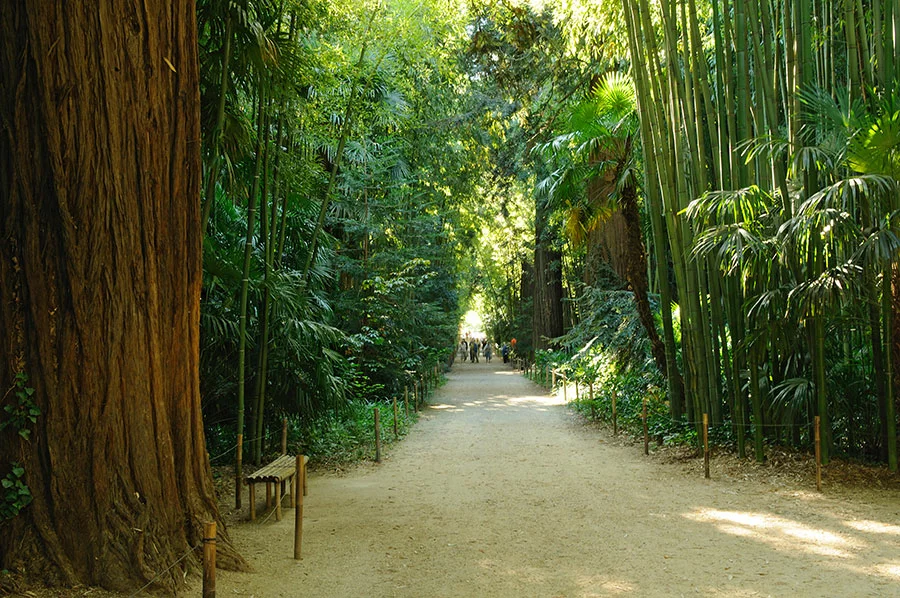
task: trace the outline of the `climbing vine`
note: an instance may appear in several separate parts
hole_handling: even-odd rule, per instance
[[[29,426],[35,423],[41,412],[33,399],[34,389],[26,385],[29,377],[23,372],[19,372],[16,376],[14,384],[4,396],[4,401],[11,393],[14,399],[2,407],[6,415],[0,425],[0,430],[11,428],[24,440],[30,440],[31,430]],[[10,462],[11,470],[0,482],[2,489],[2,500],[0,500],[0,522],[13,518],[24,508],[33,501],[30,490],[24,481],[25,469],[19,462]]]

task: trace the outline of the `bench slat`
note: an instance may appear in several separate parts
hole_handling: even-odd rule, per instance
[[[292,478],[296,473],[296,457],[289,455],[282,455],[274,461],[258,470],[245,478],[245,482],[249,484],[264,482],[280,482]],[[304,456],[304,462],[308,462],[308,457]]]

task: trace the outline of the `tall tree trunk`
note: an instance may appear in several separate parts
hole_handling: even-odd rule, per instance
[[[146,0],[139,4],[113,0],[101,3],[11,2],[5,9],[0,49],[0,116],[5,130],[0,147],[0,387],[8,390],[17,372],[26,372],[41,412],[28,443],[8,429],[0,435],[0,469],[13,460],[23,464],[34,501],[0,532],[0,568],[20,567],[51,583],[90,583],[125,591],[163,574],[154,584],[172,591],[197,553],[170,570],[166,569],[201,540],[202,522],[219,518],[205,446],[199,395],[199,303],[201,278],[198,53],[195,4]],[[242,564],[227,541],[219,543],[219,564]]]
[[[535,219],[534,299],[533,316],[533,343],[535,349],[546,349],[549,345],[548,341],[563,334],[563,318],[562,303],[563,293],[561,273],[561,255],[558,249],[552,247],[552,230],[547,227],[547,207],[538,200]]]
[[[637,191],[633,185],[626,185],[622,190],[619,201],[625,224],[627,255],[626,277],[631,287],[640,320],[650,340],[651,352],[657,367],[664,377],[668,376],[665,348],[659,336],[649,302],[646,257],[640,225],[640,217],[637,201]],[[678,376],[677,370],[673,373]]]

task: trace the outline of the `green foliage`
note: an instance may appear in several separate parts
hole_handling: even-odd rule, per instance
[[[289,446],[309,456],[313,462],[332,464],[343,464],[373,457],[375,449],[374,408],[379,408],[381,416],[382,442],[387,446],[394,441],[392,426],[393,420],[392,404],[388,402],[371,403],[361,400],[350,400],[340,412],[326,414],[317,418],[306,426],[300,427],[295,424],[290,427],[295,435],[289,434]],[[415,416],[412,412],[407,420],[401,403],[399,410],[398,429],[401,438],[407,434]]]
[[[0,431],[10,426],[24,439],[29,441],[31,432],[28,426],[35,423],[41,412],[39,408],[33,400],[34,389],[27,386],[28,376],[20,371],[16,376],[14,385],[6,394],[13,393],[14,401],[3,406],[6,416],[0,423]]]
[[[24,481],[25,469],[18,463],[14,462],[10,464],[12,470],[4,477],[0,479],[0,486],[3,498],[2,502],[0,502],[0,521],[11,519],[15,517],[25,507],[32,502],[32,496],[30,490]]]
[[[42,413],[33,400],[34,389],[27,386],[28,377],[23,371],[16,374],[14,385],[7,391],[6,396],[13,395],[13,402],[5,404],[3,409],[7,416],[0,422],[0,430],[11,428],[24,440],[29,440],[31,436],[29,425],[36,423],[37,417]],[[0,503],[0,521],[13,518],[26,506],[32,501],[32,495],[24,481],[25,469],[17,462],[10,462],[11,471],[1,481],[3,499]]]

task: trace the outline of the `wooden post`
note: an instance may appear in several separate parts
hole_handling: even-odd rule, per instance
[[[242,505],[241,487],[242,485],[242,472],[243,434],[238,434],[237,439],[235,477],[235,508],[239,510]]]
[[[216,594],[216,581],[215,577],[216,561],[216,521],[204,523],[202,540],[203,550],[202,554],[203,559],[202,594],[203,598],[215,598]]]
[[[274,482],[275,488],[276,499],[275,504],[275,515],[276,521],[280,521],[282,517],[282,503],[284,492],[284,481],[280,482]]]
[[[375,439],[375,462],[380,464],[381,460],[381,435],[380,414],[380,410],[376,407],[374,407],[374,417]]]
[[[404,401],[406,418],[409,419],[409,391],[408,386],[404,386]]]
[[[821,450],[820,427],[820,416],[814,416],[814,433],[815,449],[816,471],[816,487],[817,491],[821,492],[821,469],[822,465],[821,460]]]
[[[295,502],[295,523],[294,560],[301,560],[302,529],[303,511],[303,497],[305,493],[303,490],[297,492],[297,498]],[[304,456],[298,454],[296,458],[296,476],[301,480],[300,487],[304,486],[303,480],[305,480],[305,461]]]
[[[589,383],[589,399],[590,403],[591,415],[592,419],[596,419],[597,416],[596,411],[596,406],[594,402],[594,397],[593,382],[592,379]]]
[[[272,506],[272,493],[271,482],[266,482],[266,509],[269,510]]]
[[[556,385],[556,370],[554,369],[550,371],[552,375],[551,382],[551,389],[555,389]]]
[[[393,425],[395,440],[399,439],[398,422],[398,402],[396,396],[393,399]]]
[[[288,425],[288,421],[287,417],[283,417],[283,423],[281,441],[281,454],[286,456],[287,452],[287,439]]]
[[[564,403],[568,403],[567,394],[567,384],[568,380],[566,374],[561,374],[563,391]]]
[[[302,477],[301,481],[302,491],[303,496],[307,496],[308,492],[308,484],[307,469],[306,464],[308,461],[308,457],[304,456],[303,459]]]
[[[644,440],[644,451],[645,455],[649,455],[649,439],[648,432],[647,409],[647,400],[645,397],[643,400],[642,415],[643,428]]]
[[[578,379],[576,377],[575,382],[576,403],[580,401],[580,391]]]
[[[249,497],[250,519],[251,522],[256,520],[256,505],[255,484],[248,484]]]
[[[419,402],[419,386],[418,381],[414,381],[414,390],[413,397],[414,409],[416,413],[418,412]]]
[[[708,439],[708,430],[709,422],[707,413],[702,413],[703,435],[704,461],[704,475],[706,479],[710,478],[709,448]]]
[[[612,391],[611,401],[612,413],[613,431],[614,435],[617,435],[617,405],[616,407],[617,394],[615,388]],[[646,404],[644,408],[646,411]]]

